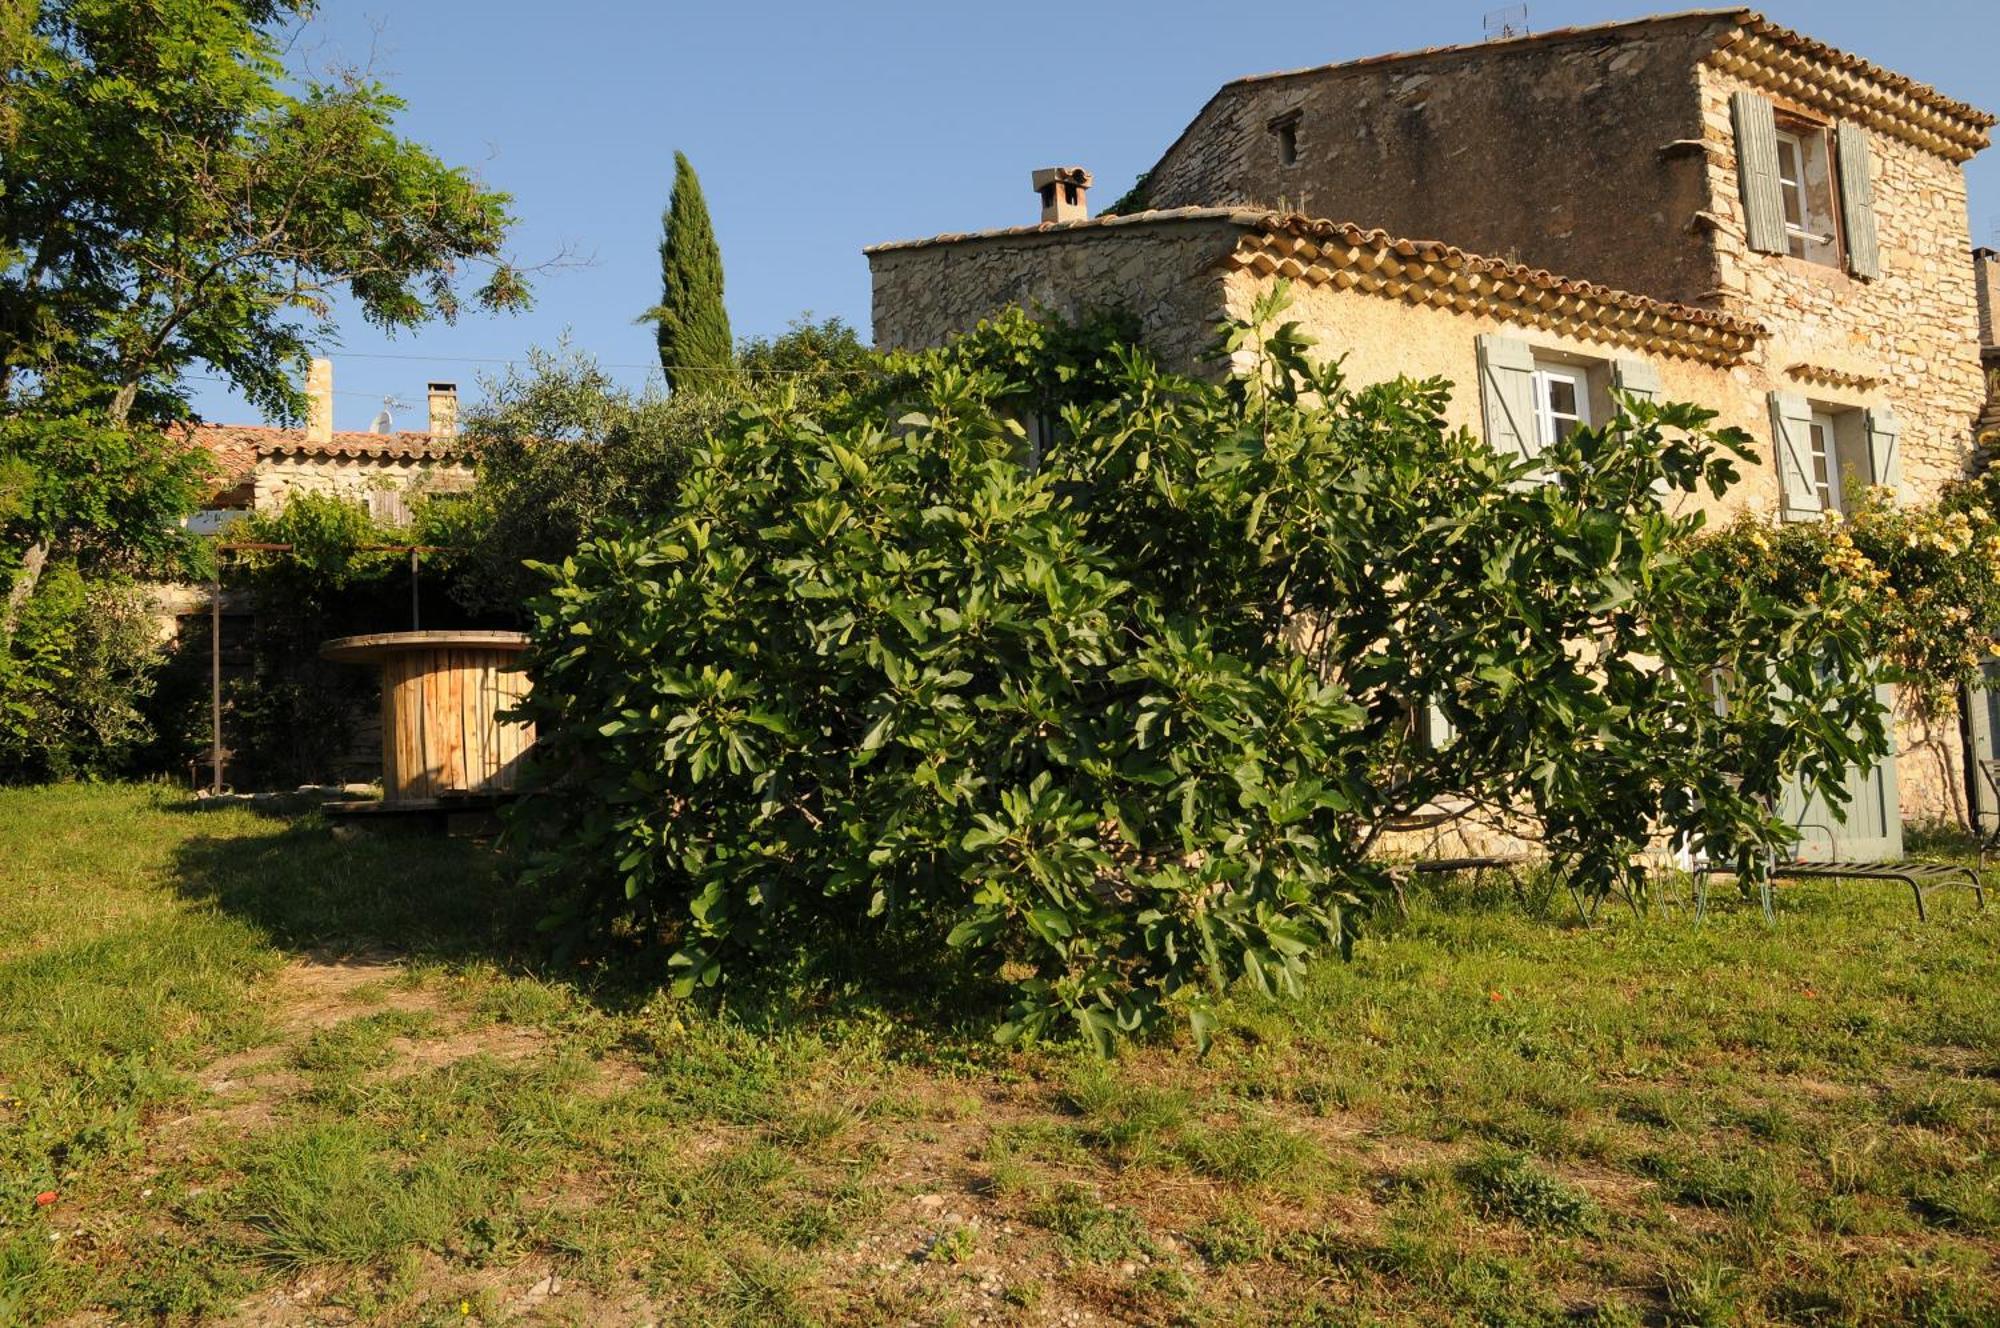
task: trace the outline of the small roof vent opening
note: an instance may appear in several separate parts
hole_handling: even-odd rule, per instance
[[[1094,181],[1091,173],[1083,168],[1071,166],[1039,169],[1032,174],[1033,185],[1041,200],[1041,222],[1046,223],[1077,221],[1088,219],[1087,191]]]
[[[1276,141],[1280,164],[1287,167],[1297,165],[1299,153],[1298,131],[1301,118],[1301,110],[1295,109],[1271,120],[1267,125]]]

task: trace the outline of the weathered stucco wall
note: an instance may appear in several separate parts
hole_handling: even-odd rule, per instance
[[[1477,337],[1483,333],[1498,333],[1528,341],[1541,354],[1593,366],[1593,416],[1601,419],[1611,409],[1602,367],[1634,352],[1601,339],[1555,333],[1484,315],[1435,309],[1355,290],[1325,286],[1295,286],[1289,316],[1316,342],[1315,353],[1327,358],[1342,357],[1351,382],[1367,383],[1403,375],[1414,378],[1443,377],[1455,385],[1446,421],[1479,434],[1483,427],[1478,391]],[[1808,390],[1784,370],[1792,350],[1765,345],[1738,365],[1717,365],[1673,354],[1645,357],[1660,376],[1662,398],[1693,402],[1718,411],[1720,424],[1742,427],[1756,441],[1761,464],[1744,468],[1743,481],[1718,501],[1704,494],[1677,498],[1680,507],[1706,510],[1714,522],[1745,510],[1772,517],[1779,509],[1780,485],[1774,462],[1768,392]],[[1901,725],[1898,788],[1906,822],[1958,817],[1964,804],[1963,759],[1957,730],[1931,732],[1909,723]],[[1970,442],[1970,426],[1960,423],[1956,448],[1947,454],[1943,444],[1914,449],[1905,461],[1905,500],[1933,496],[1945,479],[1960,473]],[[1808,391],[1816,402],[1838,410],[1892,404],[1906,418],[1920,407],[1912,395],[1897,392],[1893,378],[1877,388],[1813,384]],[[1236,271],[1227,279],[1225,305],[1234,316],[1245,316],[1271,278]],[[1492,847],[1490,839],[1464,840]]]
[[[1727,21],[1699,17],[1548,38],[1477,46],[1240,81],[1223,88],[1155,167],[1146,191],[1149,206],[1241,205],[1285,208],[1451,244],[1666,299],[1697,303],[1713,291],[1715,272],[1704,238],[1687,225],[1709,198],[1700,152],[1666,146],[1700,137],[1695,65]],[[1272,121],[1297,114],[1297,163],[1284,166]]]
[[[942,243],[881,246],[868,251],[873,285],[873,336],[877,349],[910,349],[935,346],[1010,305],[1069,319],[1091,310],[1120,309],[1137,317],[1149,345],[1175,365],[1191,365],[1211,339],[1221,314],[1219,262],[1235,244],[1236,227],[1217,217],[1199,217],[1125,225],[1096,223],[1080,233],[1074,227],[1054,225]]]

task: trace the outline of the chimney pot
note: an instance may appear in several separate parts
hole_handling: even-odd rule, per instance
[[[1983,347],[2000,345],[2000,251],[1984,247],[1973,250],[1975,274],[1975,290],[1979,319],[1980,341]]]
[[[449,382],[430,382],[428,386],[428,424],[429,432],[433,438],[449,439],[456,436],[458,416],[457,384]]]
[[[313,358],[309,364],[305,387],[307,402],[306,435],[308,443],[325,444],[331,443],[333,405],[332,366],[330,359]]]
[[[1041,200],[1041,222],[1046,223],[1080,221],[1088,218],[1087,191],[1093,182],[1092,174],[1082,167],[1071,166],[1039,169],[1032,173],[1033,185]]]

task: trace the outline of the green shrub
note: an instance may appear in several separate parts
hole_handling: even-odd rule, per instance
[[[663,936],[683,994],[803,953],[852,952],[933,977],[951,953],[1016,996],[1003,1041],[1077,1028],[1101,1046],[1179,1010],[1205,1045],[1213,993],[1238,980],[1289,994],[1314,958],[1345,952],[1386,882],[1369,849],[1394,820],[1448,793],[1522,810],[1584,890],[1643,887],[1636,851],[1656,828],[1727,854],[1786,838],[1765,803],[1792,769],[1839,795],[1844,763],[1884,748],[1868,648],[1837,574],[1804,604],[1744,592],[1693,542],[1703,519],[1669,514],[1662,492],[1726,489],[1747,441],[1694,408],[1644,403],[1543,453],[1539,476],[1443,421],[1450,385],[1399,381],[1356,390],[1314,360],[1273,299],[1227,338],[1249,369],[1225,384],[1165,374],[1106,321],[1062,328],[1008,315],[944,351],[895,361],[874,388],[830,401],[755,404],[694,449],[673,509],[631,534],[586,539],[537,602],[529,716],[538,725],[537,782],[515,823],[558,932]],[[1429,742],[1412,717],[1433,709],[1451,726],[1449,742]]]
[[[135,756],[154,734],[141,707],[151,692],[164,657],[147,593],[142,587],[116,579],[87,578],[70,564],[51,565],[24,606],[11,641],[0,645],[0,782],[99,777],[130,773]]]
[[[1585,1193],[1540,1169],[1532,1160],[1517,1153],[1498,1151],[1488,1153],[1461,1167],[1458,1178],[1484,1216],[1511,1219],[1535,1229],[1569,1231],[1589,1229],[1598,1219],[1598,1209]]]

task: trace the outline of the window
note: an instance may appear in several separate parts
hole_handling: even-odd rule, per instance
[[[1789,255],[1837,267],[1840,263],[1839,240],[1835,219],[1834,176],[1826,128],[1789,118],[1780,122],[1776,131],[1778,189]]]
[[[372,487],[366,492],[367,504],[371,517],[384,524],[394,526],[406,526],[411,522],[411,516],[407,493],[403,488],[385,487]]]
[[[1301,116],[1297,110],[1270,121],[1269,128],[1275,138],[1280,164],[1287,167],[1296,165],[1298,160],[1298,128]]]
[[[1540,447],[1545,448],[1567,437],[1577,429],[1590,425],[1590,395],[1587,373],[1582,367],[1537,360],[1533,371],[1536,430]]]
[[[1810,452],[1813,484],[1820,498],[1821,511],[1843,512],[1841,466],[1833,416],[1828,412],[1815,410],[1809,417]]]
[[[1900,425],[1889,406],[1860,407],[1810,400],[1800,394],[1773,392],[1771,399],[1774,452],[1780,481],[1782,507],[1787,519],[1798,520],[1851,511],[1867,486],[1880,486],[1894,493],[1900,489],[1901,468],[1897,453]]]
[[[1830,124],[1773,105],[1769,97],[1738,90],[1730,99],[1743,212],[1743,237],[1751,251],[1789,256],[1846,271],[1867,281],[1882,275],[1874,200],[1874,163],[1869,130],[1849,120]]]

